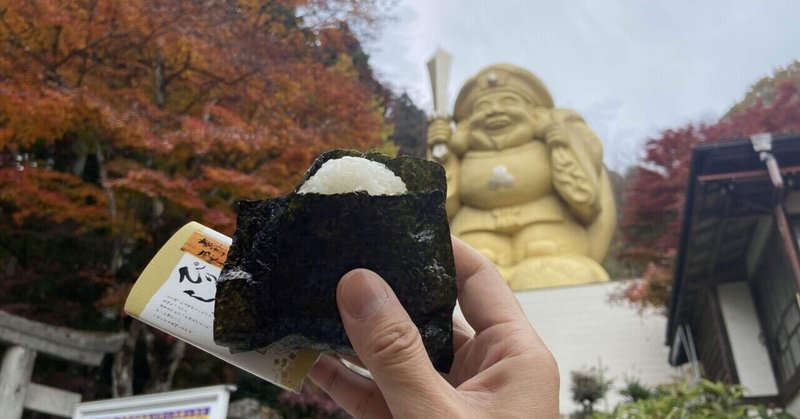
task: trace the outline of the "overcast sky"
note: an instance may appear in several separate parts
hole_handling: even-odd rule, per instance
[[[487,65],[503,62],[519,65],[535,73],[546,83],[558,107],[572,108],[580,112],[602,139],[606,149],[605,162],[613,169],[620,170],[638,161],[644,142],[666,128],[676,128],[690,122],[714,121],[745,95],[748,86],[760,78],[800,57],[800,0],[662,0],[555,0],[400,0],[393,13],[395,19],[384,27],[379,38],[366,45],[380,79],[407,93],[428,113],[433,107],[425,64],[438,46],[453,54],[453,65],[449,87],[450,109],[463,82]]]

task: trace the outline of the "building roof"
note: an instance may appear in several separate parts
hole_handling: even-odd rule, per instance
[[[672,353],[683,348],[673,344],[678,326],[690,321],[700,290],[711,285],[747,279],[746,255],[759,221],[772,215],[777,197],[764,163],[760,159],[749,139],[732,139],[730,140],[701,143],[693,148],[686,198],[667,324],[666,343],[671,346],[670,361],[674,364],[681,364],[687,361],[685,353]],[[787,189],[800,189],[800,135],[784,135],[773,138],[772,151],[781,169]]]

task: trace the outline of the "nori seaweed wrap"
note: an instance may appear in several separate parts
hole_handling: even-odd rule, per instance
[[[288,349],[305,347],[333,353],[354,354],[339,316],[335,296],[337,283],[344,274],[355,268],[367,268],[382,276],[392,288],[418,328],[432,363],[439,371],[448,372],[453,359],[452,316],[457,294],[454,262],[448,222],[445,210],[446,183],[444,169],[435,162],[407,157],[391,158],[378,153],[363,154],[354,151],[334,150],[321,155],[311,166],[305,176],[305,181],[313,176],[325,162],[346,156],[361,157],[383,164],[403,180],[409,192],[399,195],[371,195],[362,191],[328,195],[296,192],[264,201],[244,201],[239,204],[237,225],[229,255],[218,281],[215,307],[214,338],[217,343],[228,347],[233,351],[244,351],[279,345]]]

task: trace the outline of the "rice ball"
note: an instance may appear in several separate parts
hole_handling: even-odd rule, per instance
[[[298,194],[314,193],[328,195],[348,193],[359,191],[364,191],[371,195],[399,195],[407,193],[407,188],[403,180],[383,164],[360,157],[345,156],[338,159],[327,160],[299,189]]]

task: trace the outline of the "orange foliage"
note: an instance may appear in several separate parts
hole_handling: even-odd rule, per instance
[[[35,167],[26,167],[21,164],[17,167],[0,167],[0,202],[5,203],[2,208],[10,214],[15,227],[28,226],[35,229],[34,223],[40,224],[44,222],[55,223],[71,223],[78,227],[80,232],[85,232],[89,229],[99,227],[108,222],[108,214],[106,198],[99,187],[82,181],[71,174]]]
[[[374,86],[363,83],[347,54],[351,44],[326,42],[323,54],[321,37],[336,39],[343,16],[365,24],[371,22],[376,1],[354,2],[347,0],[253,0],[218,1],[169,0],[1,0],[0,5],[0,167],[0,234],[52,230],[64,235],[92,235],[109,249],[108,259],[93,264],[94,276],[115,278],[120,285],[133,279],[167,234],[193,218],[226,232],[233,231],[236,202],[241,199],[261,199],[290,190],[317,153],[336,147],[366,149],[377,146],[387,131]],[[0,261],[31,255],[7,243],[0,247]],[[36,266],[37,260],[21,260],[25,266]],[[354,40],[351,33],[339,38]]]

